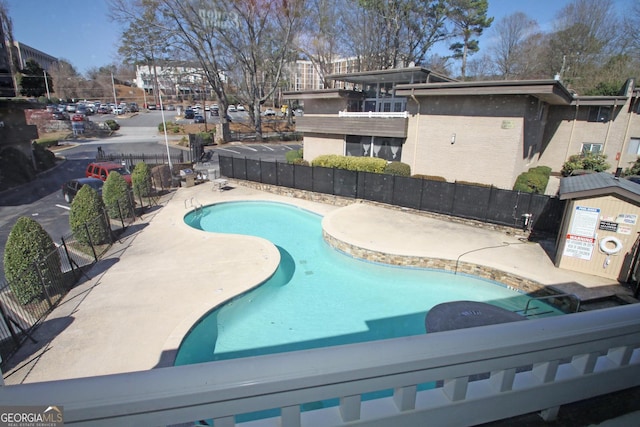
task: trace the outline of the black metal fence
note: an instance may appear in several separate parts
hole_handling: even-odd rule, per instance
[[[168,164],[168,158],[166,154],[126,154],[122,153],[118,154],[110,153],[104,153],[100,148],[96,156],[96,161],[110,161],[123,164],[132,169],[137,164],[143,162],[149,165],[157,165]],[[170,157],[172,163],[187,163],[192,162],[192,154],[188,151],[181,151],[177,154],[172,154]]]
[[[67,293],[106,252],[116,239],[136,218],[132,198],[127,196],[126,200],[118,201],[111,218],[107,209],[69,234],[62,237],[60,243],[44,258],[34,262],[9,283],[0,283],[0,355],[2,359],[2,366],[20,347],[28,339],[33,340],[31,332],[56,306]],[[25,286],[29,292],[24,292]]]
[[[418,178],[299,165],[242,158],[219,156],[221,175],[233,178],[351,198],[368,200],[398,206],[475,220],[495,224],[526,229],[545,234],[557,234],[562,217],[564,208],[564,202],[555,197],[496,188],[492,186],[483,186],[435,181]]]

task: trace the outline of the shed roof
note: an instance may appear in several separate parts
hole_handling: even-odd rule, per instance
[[[560,200],[571,199],[578,199],[602,196],[607,195],[615,195],[627,200],[637,205],[640,205],[640,184],[634,182],[623,178],[617,178],[613,174],[604,172],[576,176],[566,177],[562,179],[560,183],[559,196]]]

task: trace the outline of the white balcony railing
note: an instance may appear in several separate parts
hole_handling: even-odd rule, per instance
[[[105,376],[0,387],[0,405],[63,405],[65,425],[107,426],[122,425],[151,426],[214,419],[217,427],[235,425],[234,415],[273,408],[280,409],[280,416],[263,420],[254,425],[310,426],[349,425],[437,426],[442,425],[471,425],[538,411],[547,418],[553,418],[560,405],[640,385],[640,304],[554,317],[358,344]],[[301,412],[301,404],[337,398],[340,405]],[[364,401],[361,394],[389,389],[391,396]],[[432,384],[436,387],[422,390],[419,384]]]
[[[408,114],[406,111],[400,112],[355,112],[339,111],[339,117],[362,118],[408,118]]]

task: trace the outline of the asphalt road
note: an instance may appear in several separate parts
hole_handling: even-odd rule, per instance
[[[164,136],[158,133],[158,124],[162,122],[162,111],[151,111],[138,114],[130,118],[117,119],[122,128],[116,136],[100,139],[79,139],[70,141],[70,147],[57,153],[65,158],[54,168],[38,175],[37,179],[25,185],[0,193],[0,274],[0,280],[4,280],[3,258],[5,244],[11,229],[19,217],[28,216],[39,222],[55,242],[59,242],[61,237],[69,233],[69,204],[65,202],[61,192],[61,185],[69,179],[83,176],[87,164],[94,160],[99,146],[107,154],[138,154],[166,156],[167,146]],[[284,161],[286,152],[292,149],[299,149],[301,144],[238,144],[234,143],[221,146],[210,146],[205,149],[214,153],[213,162],[217,162],[217,154],[236,157],[243,157],[268,161]],[[111,115],[90,116],[90,120],[101,121],[115,118]],[[165,111],[165,121],[175,121],[175,112]],[[173,154],[186,149],[169,146],[169,151]]]

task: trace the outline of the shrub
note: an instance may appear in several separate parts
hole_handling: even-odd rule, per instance
[[[120,125],[116,121],[112,119],[109,119],[104,122],[107,126],[108,126],[110,130],[114,131],[120,129]]]
[[[129,186],[122,176],[118,172],[112,171],[108,176],[103,187],[103,200],[109,217],[115,219],[123,219],[132,215],[129,194]]]
[[[631,167],[625,169],[624,171],[624,175],[627,176],[636,175],[640,175],[640,157],[638,157]]]
[[[43,294],[43,287],[60,278],[62,274],[60,267],[60,258],[52,239],[39,223],[28,217],[20,217],[14,225],[8,237],[4,254],[4,265],[5,275],[16,298],[23,305],[35,300],[40,300]],[[39,269],[33,268],[35,263]],[[46,256],[50,257],[45,263]]]
[[[583,153],[581,154],[573,155],[569,157],[568,161],[563,164],[561,172],[563,176],[570,176],[574,170],[584,170],[596,172],[603,172],[610,168],[610,166],[606,161],[608,155],[597,153]]]
[[[215,128],[214,130],[205,132],[199,132],[197,135],[198,139],[199,138],[203,145],[210,145],[214,144]]]
[[[91,243],[98,245],[109,241],[110,233],[109,225],[106,221],[103,214],[105,206],[101,197],[94,189],[85,184],[78,192],[72,202],[69,217],[70,228],[79,243],[87,245]]]
[[[400,162],[389,162],[386,166],[383,173],[388,174],[408,177],[411,176],[411,170],[410,165]]]
[[[387,164],[386,160],[378,158],[345,156],[335,155],[322,155],[315,158],[311,163],[312,166],[342,169],[357,171],[377,173],[383,173]]]
[[[419,174],[412,175],[413,178],[417,178],[427,180],[442,182],[447,182],[446,178],[439,176],[435,176]]]
[[[151,173],[149,168],[147,164],[143,162],[136,164],[132,173],[132,183],[134,194],[137,197],[143,196],[144,197],[148,196],[151,192]]]
[[[166,121],[163,125],[163,122],[159,123],[158,128],[159,132],[164,132],[165,129],[164,124],[166,124],[167,133],[168,132],[170,132],[175,134],[179,133],[184,132],[183,128],[180,124],[169,121]]]
[[[44,146],[34,142],[32,145],[34,157],[37,169],[41,171],[49,169],[55,166],[55,154],[53,153]]]
[[[13,186],[29,182],[35,178],[35,173],[32,162],[26,155],[19,150],[12,147],[8,147],[4,149],[0,148],[0,189],[9,188]]]
[[[288,164],[289,163],[294,164],[297,160],[303,159],[303,149],[301,148],[298,150],[291,150],[285,153],[285,158]]]
[[[512,190],[530,193],[544,194],[548,183],[551,170],[551,168],[546,166],[537,166],[539,167],[532,168],[528,171],[519,175]]]

